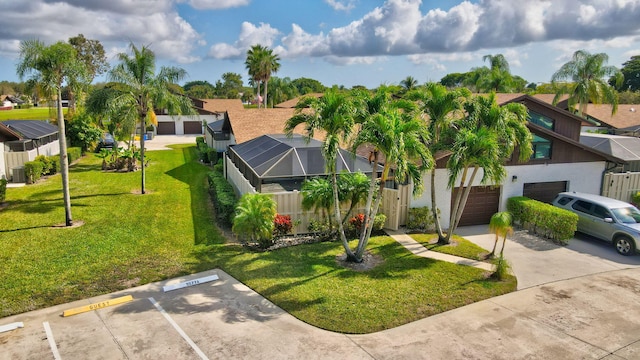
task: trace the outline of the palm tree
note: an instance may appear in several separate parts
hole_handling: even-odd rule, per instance
[[[379,208],[385,183],[389,180],[395,180],[401,183],[410,180],[414,183],[413,194],[418,196],[422,190],[422,172],[433,167],[433,159],[428,150],[429,136],[426,125],[409,103],[402,101],[391,101],[388,89],[381,87],[372,97],[363,99],[364,107],[368,109],[365,113],[361,123],[361,127],[354,141],[352,148],[355,152],[360,146],[367,145],[372,148],[372,175],[371,184],[366,203],[364,224],[356,250],[354,260],[360,262],[370,238],[373,227],[373,220]],[[379,164],[381,160],[380,156],[384,156],[384,164],[380,178],[377,178]],[[391,168],[395,169],[392,177]]]
[[[411,76],[407,76],[406,78],[401,81],[400,80],[400,84],[403,88],[405,93],[406,92],[407,92],[415,89],[418,85],[418,81],[414,78]]]
[[[22,79],[25,75],[30,75],[30,82],[39,84],[41,89],[45,91],[47,95],[56,97],[57,111],[57,118],[59,133],[60,161],[65,214],[65,226],[72,226],[72,220],[69,184],[69,173],[65,123],[62,109],[61,98],[62,87],[64,83],[77,85],[82,83],[86,83],[87,71],[83,63],[78,60],[76,51],[70,44],[59,42],[46,47],[40,40],[27,40],[20,43],[20,55],[17,67],[17,74]]]
[[[487,55],[483,56],[483,61],[489,60],[490,66],[490,70],[482,75],[478,80],[477,86],[479,90],[488,92],[492,91],[497,92],[510,92],[512,87],[513,78],[510,72],[509,64],[502,54],[495,55]]]
[[[342,220],[343,224],[345,224],[358,204],[360,204],[365,201],[367,196],[370,182],[370,180],[365,174],[360,172],[352,173],[345,173],[340,174],[338,180],[339,196],[341,202],[349,201],[349,207]]]
[[[604,53],[592,54],[584,50],[578,50],[572,55],[572,60],[564,64],[558,71],[553,74],[551,81],[556,88],[556,94],[553,100],[554,105],[558,103],[562,95],[568,93],[569,95],[568,102],[569,108],[573,109],[577,103],[577,114],[582,117],[589,102],[596,104],[605,103],[612,105],[612,115],[617,111],[618,99],[617,93],[613,87],[608,84],[609,78],[614,77],[617,87],[621,86],[623,79],[622,73],[615,66],[607,66],[608,59],[608,55]]]
[[[496,103],[494,93],[488,97],[478,96],[465,104],[466,118],[460,122],[460,128],[455,136],[452,152],[447,164],[449,174],[448,183],[449,188],[454,188],[457,181],[459,184],[457,193],[451,209],[450,223],[446,238],[440,242],[448,244],[452,234],[459,224],[464,208],[478,171],[483,170],[482,184],[491,183],[497,184],[502,181],[506,173],[504,166],[505,159],[511,155],[518,146],[520,161],[526,161],[530,158],[532,151],[531,143],[532,137],[526,125],[528,117],[527,109],[523,104],[511,103],[501,106]]]
[[[260,94],[260,82],[264,83],[264,94],[263,98],[265,109],[267,102],[268,82],[272,73],[276,73],[279,69],[280,65],[278,55],[273,53],[273,50],[258,44],[252,46],[247,52],[247,58],[245,62],[246,69],[247,69],[251,78],[257,83],[258,89],[257,93]]]
[[[301,187],[302,199],[302,206],[304,210],[315,209],[316,211],[321,210],[322,212],[322,217],[328,219],[330,228],[332,228],[331,210],[334,200],[333,188],[331,183],[327,179],[321,178],[312,178],[312,179],[304,181]]]
[[[339,235],[348,258],[353,259],[354,255],[348,244],[341,219],[339,195],[337,181],[337,157],[341,143],[346,143],[354,128],[354,118],[356,114],[356,109],[350,97],[333,89],[328,91],[321,98],[307,97],[302,97],[296,106],[294,116],[287,121],[285,127],[285,133],[289,136],[293,135],[293,130],[299,125],[304,125],[307,139],[312,139],[317,130],[325,133],[325,137],[322,147],[322,152],[325,162],[326,171],[330,174],[334,198],[333,204],[334,208],[334,214],[338,227]]]
[[[275,202],[269,195],[265,194],[256,193],[254,194],[244,194],[239,201],[236,210],[236,214],[233,221],[232,231],[238,235],[248,237],[251,241],[255,241],[259,243],[261,247],[266,248],[272,245],[273,232],[277,206]]]
[[[495,240],[493,248],[491,252],[487,257],[491,258],[495,256],[495,252],[500,235],[503,237],[503,244],[501,249],[500,256],[501,257],[503,256],[504,246],[506,241],[507,235],[513,233],[513,228],[511,227],[512,221],[512,215],[508,212],[505,211],[496,213],[491,217],[489,225],[489,230],[495,234]]]
[[[418,106],[427,117],[427,121],[428,131],[431,135],[431,141],[429,145],[429,150],[434,159],[442,155],[451,153],[451,148],[453,141],[449,134],[453,134],[451,130],[455,128],[456,122],[464,117],[463,106],[465,102],[471,95],[470,91],[466,88],[462,88],[449,90],[443,85],[436,83],[428,83],[427,85],[407,94],[407,98],[417,102]],[[439,241],[443,240],[445,236],[441,226],[437,206],[435,176],[436,170],[434,168],[430,170],[430,184],[431,206]]]
[[[132,43],[130,45],[131,56],[122,52],[118,56],[120,63],[109,71],[108,76],[113,85],[98,91],[94,91],[87,103],[87,110],[94,113],[102,113],[106,112],[116,117],[138,122],[140,127],[141,190],[141,194],[145,194],[145,140],[144,136],[148,118],[155,116],[154,109],[159,108],[167,109],[170,114],[180,114],[191,115],[196,114],[191,101],[188,97],[176,94],[171,90],[173,86],[186,77],[186,71],[180,68],[172,67],[162,67],[159,72],[155,74],[155,55],[146,45],[139,48]]]

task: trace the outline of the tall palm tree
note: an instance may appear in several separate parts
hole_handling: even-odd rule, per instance
[[[87,103],[87,110],[96,113],[106,112],[115,116],[128,119],[134,119],[139,123],[140,129],[141,187],[141,194],[145,194],[145,140],[144,136],[148,118],[155,116],[154,109],[159,108],[167,109],[170,114],[175,115],[179,114],[190,115],[196,114],[191,101],[188,97],[177,94],[172,91],[174,85],[186,77],[186,71],[180,68],[163,66],[156,75],[155,56],[152,50],[145,46],[138,48],[131,42],[130,47],[131,55],[124,53],[117,55],[120,63],[109,71],[108,76],[113,85],[101,91],[95,91]]]
[[[572,55],[572,60],[564,64],[558,71],[553,74],[551,81],[556,88],[556,94],[553,100],[554,105],[558,103],[562,95],[569,93],[568,104],[571,109],[578,105],[577,112],[579,116],[583,115],[589,102],[596,104],[604,103],[612,105],[612,115],[617,111],[618,99],[617,93],[613,87],[608,84],[609,78],[614,77],[617,87],[621,86],[623,79],[622,73],[615,66],[607,66],[608,59],[608,55],[604,53],[591,54],[584,50],[578,50]]]
[[[259,44],[252,46],[247,52],[247,57],[245,64],[251,78],[258,83],[258,95],[260,92],[260,82],[264,83],[264,92],[263,101],[266,109],[267,103],[268,82],[272,73],[276,73],[280,69],[279,56],[273,53],[273,50]]]
[[[414,78],[411,76],[407,76],[406,78],[401,81],[400,82],[400,86],[402,86],[405,92],[407,92],[415,89],[418,85],[418,81]]]
[[[509,157],[518,146],[519,161],[526,161],[530,158],[532,151],[531,142],[532,136],[527,127],[528,112],[524,104],[510,103],[500,107],[496,102],[494,93],[487,97],[478,96],[465,104],[466,118],[460,122],[460,128],[455,136],[452,152],[447,164],[449,174],[448,186],[453,189],[458,181],[458,190],[451,209],[450,223],[446,238],[441,243],[449,243],[452,234],[458,226],[467,200],[476,176],[480,169],[484,170],[481,184],[492,183],[497,184],[503,180],[506,173],[504,166],[505,159]]]
[[[478,80],[477,87],[482,91],[491,92],[489,91],[500,92],[510,92],[512,88],[513,78],[510,72],[510,68],[508,62],[502,54],[498,54],[496,55],[487,55],[483,56],[483,61],[489,61],[490,65],[489,71],[483,74]]]
[[[391,102],[389,90],[381,86],[371,99],[365,99],[364,104],[374,104],[369,108],[368,113],[362,120],[361,126],[352,146],[353,151],[364,145],[371,146],[373,155],[371,184],[365,207],[365,215],[364,224],[356,250],[354,260],[360,262],[370,238],[373,227],[373,220],[381,204],[383,190],[387,181],[392,179],[402,183],[408,180],[412,181],[414,185],[414,195],[419,195],[422,190],[422,173],[433,166],[433,159],[428,150],[429,136],[426,125],[409,103],[403,101]],[[384,164],[380,178],[377,178],[379,164],[382,156],[384,157]],[[377,101],[380,99],[387,99],[387,101]],[[390,173],[394,168],[393,177]]]
[[[304,125],[307,139],[313,138],[317,131],[324,132],[325,136],[322,147],[322,153],[325,160],[325,168],[330,175],[334,198],[333,202],[335,219],[338,225],[339,235],[348,258],[353,259],[354,255],[350,248],[345,235],[341,217],[337,178],[337,158],[341,143],[346,143],[351,136],[354,126],[354,118],[356,114],[356,108],[350,98],[345,94],[333,89],[328,91],[321,98],[309,97],[302,97],[296,106],[294,115],[285,123],[285,133],[289,136],[293,135],[293,130],[299,125]]]
[[[465,102],[471,95],[470,91],[466,88],[461,88],[449,90],[443,85],[436,83],[428,83],[427,85],[407,94],[407,98],[416,102],[427,118],[426,120],[431,139],[429,146],[429,150],[433,158],[439,157],[437,156],[451,153],[450,149],[453,143],[452,137],[447,135],[455,134],[452,130],[456,128],[456,123],[464,117],[463,106]],[[434,218],[436,231],[441,242],[445,237],[440,222],[437,206],[436,195],[435,166],[430,172],[430,184],[431,208]]]
[[[495,240],[493,248],[491,252],[487,257],[490,258],[494,257],[498,241],[500,236],[504,237],[503,238],[503,243],[500,254],[501,258],[503,256],[504,246],[505,245],[507,236],[513,231],[512,225],[512,215],[508,212],[505,211],[496,213],[492,216],[490,220],[489,227],[490,232],[495,233]]]
[[[20,55],[17,67],[17,74],[21,79],[25,76],[30,76],[30,82],[39,84],[41,89],[45,91],[47,95],[56,97],[57,111],[57,118],[59,133],[60,161],[65,214],[65,226],[72,226],[71,200],[70,200],[68,160],[65,125],[61,101],[61,92],[63,83],[77,85],[87,82],[87,71],[83,63],[78,60],[76,51],[70,44],[59,42],[46,47],[40,40],[27,40],[20,43]]]

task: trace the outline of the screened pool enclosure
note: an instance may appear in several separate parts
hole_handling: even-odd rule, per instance
[[[228,155],[231,161],[258,192],[274,192],[299,190],[303,181],[313,177],[328,175],[325,170],[325,161],[322,155],[322,142],[314,139],[308,140],[299,134],[288,137],[282,133],[276,135],[265,135],[229,148]],[[341,148],[336,159],[336,168],[338,173],[345,171],[350,172],[360,172],[371,175],[371,165],[366,158],[354,154]]]

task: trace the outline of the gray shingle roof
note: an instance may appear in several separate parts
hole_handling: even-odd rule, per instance
[[[7,120],[0,123],[5,126],[14,132],[20,134],[22,137],[22,139],[37,139],[51,135],[52,135],[58,132],[58,128],[44,121],[34,120]]]

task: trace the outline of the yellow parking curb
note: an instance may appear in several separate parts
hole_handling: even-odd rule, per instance
[[[67,310],[64,311],[62,315],[64,317],[70,316],[86,312],[103,308],[120,304],[132,301],[133,299],[132,295],[129,295],[117,298],[80,307]]]

